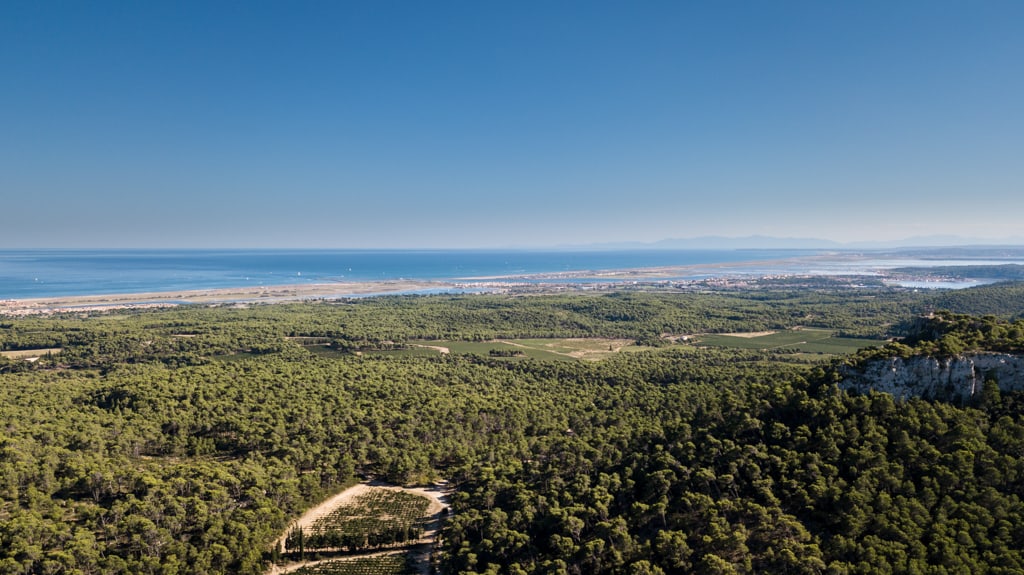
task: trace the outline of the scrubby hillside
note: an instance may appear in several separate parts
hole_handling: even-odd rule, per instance
[[[979,401],[987,383],[1005,392],[1024,390],[1024,321],[1010,322],[990,316],[980,318],[941,312],[916,321],[904,342],[889,344],[881,348],[861,352],[838,368],[841,388],[862,393],[877,391],[889,393],[899,398],[914,396],[950,401],[966,404]]]
[[[846,364],[798,375],[769,369],[760,372],[757,385],[734,386],[719,378],[720,391],[655,432],[626,434],[609,454],[599,432],[574,436],[563,449],[528,462],[506,462],[475,475],[462,487],[457,514],[448,539],[449,564],[456,572],[535,573],[938,573],[966,572],[1015,573],[1024,569],[1024,503],[1024,423],[1020,393],[990,390],[969,407],[911,397],[902,402],[885,393],[849,394],[832,384],[852,365],[895,358],[912,363],[945,346],[980,353],[996,348],[1011,352],[1019,348],[1019,325],[997,320],[942,314],[920,324],[909,342],[866,353]]]
[[[941,314],[920,325],[895,312],[897,298],[922,306],[914,294],[897,292],[885,303],[872,296],[772,293],[704,299],[707,294],[529,298],[525,303],[503,298],[390,298],[351,304],[270,306],[247,310],[217,308],[7,321],[0,329],[6,349],[60,348],[33,363],[11,359],[0,368],[0,573],[261,573],[288,519],[358,476],[405,483],[447,478],[455,489],[440,565],[448,573],[878,573],[1021,572],[1024,568],[1024,424],[1020,394],[993,388],[970,406],[874,393],[851,394],[837,388],[842,375],[817,356],[771,351],[702,348],[683,343],[611,355],[599,362],[458,354],[380,355],[324,347],[323,340],[371,344],[385,332],[396,342],[437,332],[472,340],[484,334],[545,330],[564,336],[585,324],[588,335],[663,333],[666,325],[702,331],[774,321],[813,322],[855,332],[889,333],[883,325],[899,326],[913,337],[853,359],[857,363],[939,353],[1020,352],[1020,323]]]
[[[1024,301],[1024,281],[1008,281],[999,283],[962,290],[942,290],[928,296],[929,305],[935,310],[947,310],[957,313],[981,316],[990,314],[1009,319],[1017,319],[1024,318],[1024,311],[1021,306]],[[1020,266],[1013,268],[1019,271]]]

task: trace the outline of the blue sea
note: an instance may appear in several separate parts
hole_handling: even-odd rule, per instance
[[[776,260],[812,255],[817,252],[806,250],[654,250],[606,251],[396,250],[0,250],[0,299],[12,299],[266,286],[310,283],[376,281],[405,279],[422,280],[448,280],[671,266],[682,266]]]

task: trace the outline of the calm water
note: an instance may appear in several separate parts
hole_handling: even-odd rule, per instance
[[[564,251],[510,251],[450,250],[428,251],[363,250],[0,250],[0,299],[7,299],[181,290],[348,281],[371,281],[405,279],[440,280],[529,274],[777,260],[815,254],[807,250]]]

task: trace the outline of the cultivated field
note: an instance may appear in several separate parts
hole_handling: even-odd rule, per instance
[[[465,354],[500,357],[513,360],[527,358],[550,360],[600,360],[616,353],[642,350],[648,348],[635,345],[633,340],[625,339],[593,338],[542,338],[540,339],[509,339],[475,342],[444,340],[436,340],[413,342],[408,349],[369,353],[376,354],[416,356],[435,356],[442,353]]]
[[[845,354],[852,353],[862,348],[882,345],[884,342],[877,340],[841,337],[834,336],[834,332],[830,330],[806,328],[800,328],[774,332],[764,332],[744,334],[707,334],[699,336],[697,340],[699,345],[747,349],[770,350],[823,354]]]
[[[0,351],[0,355],[12,359],[36,359],[48,354],[57,354],[61,352],[63,348],[41,348],[39,349],[34,349],[10,351]]]
[[[389,350],[374,350],[363,352],[368,355],[415,357],[434,357],[445,354],[467,354],[504,359],[512,361],[526,359],[571,361],[576,360],[598,361],[619,353],[642,351],[654,348],[638,345],[631,339],[596,338],[535,338],[531,339],[507,339],[483,341],[430,340],[408,342],[404,348]],[[839,355],[852,353],[862,348],[883,345],[883,341],[835,336],[832,330],[813,328],[795,328],[786,330],[715,334],[706,334],[684,338],[687,342],[705,346],[778,351],[794,353]],[[348,356],[351,352],[335,350],[320,343],[304,346],[315,355],[330,358]],[[663,335],[662,337],[680,344],[680,338]],[[234,360],[237,356],[225,356],[225,360]],[[239,359],[247,354],[237,354]]]
[[[391,554],[378,556],[328,560],[308,564],[290,572],[297,575],[405,575],[415,571],[410,569],[405,554]]]
[[[445,492],[439,488],[410,488],[360,483],[326,500],[303,515],[274,543],[293,562],[272,567],[268,574],[299,573],[377,575],[403,574],[412,548],[412,562],[425,572],[429,561],[429,549],[437,535],[443,511],[447,506]],[[308,562],[308,554],[335,554],[343,550],[348,556]],[[399,548],[407,552],[394,554]]]
[[[418,540],[423,527],[430,501],[422,496],[401,491],[380,488],[371,490],[354,498],[348,503],[339,506],[313,523],[305,532],[305,549],[334,548],[344,547],[350,551],[372,548]],[[295,545],[288,545],[290,551]]]

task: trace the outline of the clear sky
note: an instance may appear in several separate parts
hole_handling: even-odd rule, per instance
[[[102,1],[14,1],[0,2],[0,247],[502,247],[655,240],[706,235],[812,237],[843,241],[943,234],[989,238],[1024,237],[1024,1],[1008,1],[508,1]]]

